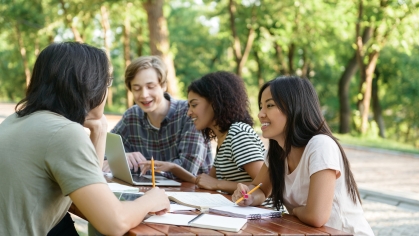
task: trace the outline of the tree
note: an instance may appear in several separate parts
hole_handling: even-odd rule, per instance
[[[168,83],[168,92],[173,96],[178,96],[178,88],[176,79],[176,75],[174,66],[173,57],[170,51],[169,33],[165,16],[164,17],[163,10],[164,0],[148,0],[143,3],[143,6],[147,13],[148,19],[148,24],[150,43],[151,54],[161,56],[166,65],[168,69],[168,73],[167,77]]]

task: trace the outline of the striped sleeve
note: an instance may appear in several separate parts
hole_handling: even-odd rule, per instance
[[[232,160],[238,165],[236,166],[242,167],[247,164],[256,161],[263,161],[264,147],[262,142],[259,137],[253,129],[249,126],[245,124],[241,123],[237,123],[232,129],[232,133],[235,133],[231,140],[232,144],[231,146],[232,150]]]

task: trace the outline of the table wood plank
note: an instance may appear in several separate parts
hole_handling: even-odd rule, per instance
[[[278,233],[276,233],[262,227],[258,227],[251,223],[249,223],[250,221],[249,219],[246,224],[243,226],[242,230],[253,235],[264,236],[269,236],[278,235]]]
[[[275,224],[265,220],[248,220],[248,224],[251,224],[257,227],[264,228],[262,229],[268,230],[274,232],[278,235],[283,236],[302,236],[306,235],[302,232],[297,230],[287,228],[277,224]]]
[[[154,236],[152,235],[160,236],[164,236],[165,234],[148,226],[144,224],[141,224],[136,227],[132,229],[126,234],[124,235],[129,236]]]
[[[187,236],[194,236],[195,234],[188,230],[178,226],[172,225],[159,224],[149,223],[144,223],[148,226],[156,230],[161,232],[166,235],[174,236],[178,235]]]
[[[333,236],[353,236],[353,234],[347,233],[330,227],[324,226],[320,227],[315,229],[329,234]],[[305,224],[300,221],[297,217],[290,215],[284,215],[284,219],[298,224],[305,225]],[[310,227],[309,225],[308,227]]]
[[[268,219],[270,221],[269,222],[277,224],[286,228],[300,231],[305,234],[303,235],[310,236],[315,235],[318,236],[328,236],[331,234],[324,232],[320,231],[308,226],[294,222],[286,220],[283,218],[284,216],[281,218],[272,218]]]

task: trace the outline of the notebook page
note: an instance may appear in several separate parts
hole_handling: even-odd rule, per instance
[[[179,201],[179,203],[190,204],[188,205],[198,206],[202,208],[206,208],[214,206],[234,206],[234,203],[229,200],[220,194],[213,194],[191,193],[187,192],[189,193],[175,194],[170,194],[169,196]]]
[[[185,226],[189,226],[188,223],[191,220],[196,217],[196,215],[192,215],[176,214],[167,213],[163,215],[155,215],[150,217],[143,221],[149,223],[167,224],[172,225]]]
[[[221,230],[228,231],[237,232],[247,223],[247,219],[242,218],[228,217],[215,215],[205,214],[199,218],[190,223],[190,226],[212,229],[217,230]]]

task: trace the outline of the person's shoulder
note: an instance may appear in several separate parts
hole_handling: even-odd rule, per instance
[[[309,141],[306,147],[316,148],[316,149],[320,147],[338,147],[338,146],[335,140],[333,140],[330,136],[324,134],[320,134],[313,136]]]
[[[232,124],[229,129],[229,132],[235,134],[239,133],[243,133],[256,134],[256,133],[252,127],[249,124],[241,122],[236,122]]]
[[[187,100],[184,100],[176,99],[172,97],[171,99],[171,103],[172,103],[176,106],[174,106],[177,112],[184,113],[186,115],[188,108],[188,104]]]
[[[123,115],[126,116],[140,116],[144,114],[143,110],[137,105],[133,105],[133,106],[129,108],[125,111]]]

